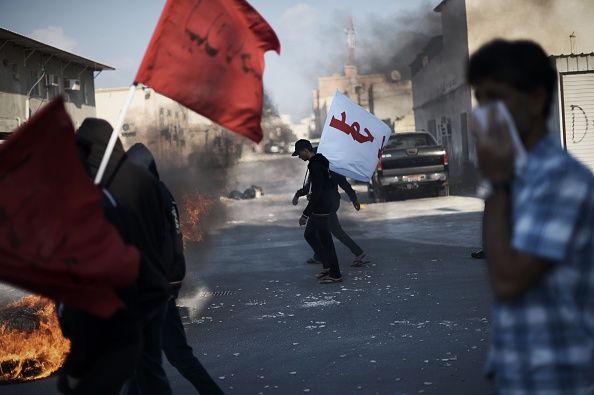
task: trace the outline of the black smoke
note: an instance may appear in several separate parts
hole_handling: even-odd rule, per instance
[[[409,65],[424,48],[432,37],[441,33],[441,20],[439,12],[434,12],[435,2],[422,1],[411,11],[401,11],[384,15],[376,13],[362,16],[352,15],[348,10],[335,10],[332,24],[320,28],[319,36],[324,38],[324,42],[331,43],[324,48],[319,61],[307,74],[316,81],[318,77],[343,72],[347,57],[346,29],[348,18],[352,16],[356,33],[356,64],[360,74],[381,73],[388,75],[395,70],[399,71],[404,79],[410,78],[410,70]]]

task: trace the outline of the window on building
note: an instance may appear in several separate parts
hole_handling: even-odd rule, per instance
[[[56,74],[52,74],[50,73],[46,75],[45,80],[46,78],[46,83],[47,95],[50,99],[60,94],[60,84],[61,78]]]
[[[15,63],[13,63],[12,65],[11,63],[11,68],[13,79],[16,81],[20,81],[20,73],[18,67],[19,66]]]
[[[434,119],[432,119],[427,122],[427,129],[433,136],[437,138],[436,127],[436,120]]]
[[[38,97],[36,98],[42,97],[42,91],[41,89],[43,85],[43,81],[39,81],[41,76],[41,72],[31,70],[29,74],[29,82],[28,87],[31,91],[30,97]]]
[[[89,105],[91,101],[90,98],[90,90],[88,82],[82,80],[81,85],[83,101],[83,104],[88,105]]]

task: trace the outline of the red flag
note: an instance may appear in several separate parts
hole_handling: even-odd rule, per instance
[[[138,251],[133,247],[125,245],[116,229],[104,218],[102,207],[102,192],[93,183],[82,167],[75,144],[74,129],[61,98],[57,98],[36,113],[33,118],[14,132],[0,147],[0,238],[0,280],[61,301],[69,305],[99,316],[107,317],[123,306],[114,289],[130,285],[137,278],[140,258]]]
[[[280,44],[275,33],[262,16],[244,0],[168,0],[156,28],[135,79],[194,111],[203,115],[224,127],[258,142],[262,140],[261,117],[263,101],[262,77],[264,70],[264,53],[270,49],[280,53]]]

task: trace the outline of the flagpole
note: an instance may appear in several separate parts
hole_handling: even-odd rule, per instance
[[[113,151],[127,112],[130,105],[134,96],[136,88],[136,82],[130,86],[128,95],[125,103],[119,115],[119,117],[113,130],[109,141],[105,151],[97,173],[94,181],[95,185],[99,185],[102,179],[106,169],[109,160]]]

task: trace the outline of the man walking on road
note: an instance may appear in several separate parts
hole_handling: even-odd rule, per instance
[[[338,190],[338,185],[345,191],[352,203],[355,209],[359,211],[361,207],[358,201],[357,195],[348,181],[346,177],[329,170],[330,177],[333,187],[333,202],[332,211],[329,216],[329,225],[331,233],[336,238],[352,252],[355,258],[351,266],[359,267],[365,264],[365,253],[361,248],[343,229],[338,219],[337,212],[340,206],[340,194]],[[308,196],[311,186],[310,178],[307,178],[303,188],[299,189],[295,194],[292,201],[293,205],[297,205],[299,197]],[[309,259],[307,262],[312,264],[321,263],[320,258],[316,256],[314,251],[314,257]],[[308,222],[305,233],[315,232],[315,229],[312,229],[312,225]]]
[[[484,227],[484,243],[489,277],[496,300],[493,307],[491,341],[487,370],[492,375],[499,394],[594,394],[594,177],[591,172],[559,147],[558,137],[547,132],[546,123],[556,83],[556,73],[544,51],[534,42],[497,40],[483,46],[471,57],[468,68],[468,79],[481,106],[487,106],[490,113],[487,128],[482,128],[473,121],[473,132],[477,140],[477,154],[483,175],[491,182],[493,193],[485,200]],[[507,124],[498,119],[494,101],[501,101],[507,107],[528,156],[522,170],[514,172],[514,150]]]
[[[332,210],[332,184],[329,173],[329,161],[321,154],[316,154],[310,142],[302,139],[295,142],[295,150],[292,155],[309,162],[308,167],[311,183],[311,196],[308,204],[299,220],[301,226],[311,223],[311,232],[305,234],[306,241],[314,248],[315,254],[323,260],[323,269],[318,275],[322,284],[343,282],[329,225],[329,217]]]

